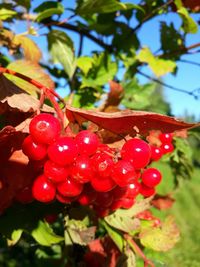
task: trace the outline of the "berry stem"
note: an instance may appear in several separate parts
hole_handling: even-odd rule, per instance
[[[147,266],[154,267],[155,267],[154,263],[147,258],[143,252],[131,237],[132,236],[127,235],[129,234],[124,234],[124,238],[136,254],[140,256],[143,259],[144,263],[144,267],[149,267]]]
[[[35,86],[39,89],[41,90],[48,91],[57,98],[65,105],[66,104],[63,98],[62,98],[52,89],[45,86],[39,82],[25,75],[9,69],[2,67],[0,67],[0,72],[2,73],[6,73],[17,77],[22,79]]]

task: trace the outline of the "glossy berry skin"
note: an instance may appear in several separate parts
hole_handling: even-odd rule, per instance
[[[21,203],[24,204],[28,204],[34,201],[34,199],[32,193],[32,188],[29,186],[26,187],[17,192],[16,197],[15,195],[15,200],[16,200]]]
[[[131,161],[135,169],[139,169],[143,168],[149,163],[151,156],[151,150],[149,144],[144,141],[138,138],[133,138],[129,140],[123,145],[121,152],[122,159],[128,160]]]
[[[41,202],[47,203],[53,201],[55,198],[56,192],[56,188],[53,183],[50,182],[45,175],[39,175],[35,180],[32,187],[32,191],[33,197],[37,200]]]
[[[46,177],[48,177],[49,180],[54,183],[58,183],[62,182],[66,180],[70,172],[68,167],[65,167],[61,166],[50,160],[47,160],[44,165],[44,173]]]
[[[117,199],[128,198],[133,199],[139,194],[140,190],[140,183],[138,181],[134,181],[132,182],[126,186],[124,187],[119,187],[119,186],[115,188],[114,187],[113,194],[114,198]]]
[[[102,177],[97,175],[93,177],[91,181],[91,184],[94,189],[99,192],[107,192],[112,190],[116,185],[116,183],[109,177]]]
[[[157,161],[162,158],[163,153],[162,149],[159,147],[153,146],[152,144],[151,149],[151,160],[153,161]]]
[[[69,177],[68,177],[66,181],[63,182],[58,184],[57,187],[57,189],[58,193],[65,197],[74,197],[80,195],[81,191],[82,193],[83,188],[83,184],[79,183],[75,180]]]
[[[136,179],[136,173],[134,168],[131,162],[127,160],[120,160],[114,165],[112,173],[112,178],[115,182],[118,185],[122,187],[126,186],[127,185],[132,181]]]
[[[93,133],[88,130],[83,130],[78,133],[75,138],[75,141],[79,149],[79,153],[81,154],[85,154],[90,156],[91,155],[95,153],[99,144],[99,140],[96,134]]]
[[[52,115],[47,113],[43,113],[34,117],[31,121],[29,127],[30,134],[35,142],[40,143],[46,144],[50,144],[56,140],[60,134],[61,130],[61,126],[59,120]]]
[[[111,157],[105,153],[101,152],[98,152],[92,156],[91,160],[93,164],[93,169],[102,177],[107,177],[111,175],[112,169],[114,165],[114,163]]]
[[[159,136],[160,141],[163,143],[171,143],[173,139],[173,134],[171,133],[161,133]]]
[[[52,161],[58,164],[59,165],[64,166],[68,164],[70,164],[74,161],[78,154],[78,150],[77,146],[75,142],[72,138],[68,137],[59,137],[53,144],[48,147],[48,155],[51,161]]]
[[[114,211],[120,208],[128,209],[132,207],[134,205],[135,201],[134,199],[126,198],[123,198],[119,199],[115,199],[110,207],[111,210]]]
[[[75,162],[71,168],[71,177],[80,183],[85,183],[89,182],[92,178],[94,174],[92,166],[92,163],[90,159],[87,155],[82,155],[77,157]]]
[[[146,186],[150,187],[154,187],[158,185],[161,181],[162,180],[162,176],[160,172],[160,171],[155,168],[149,168],[145,170],[144,171],[142,175],[142,181]]]
[[[40,160],[44,159],[47,153],[47,146],[45,144],[39,143],[35,143],[30,135],[24,139],[24,140],[22,144],[22,150],[23,152],[29,159],[34,160]]]
[[[166,143],[165,145],[165,143],[161,145],[161,147],[163,154],[172,153],[174,151],[174,147],[172,143]]]
[[[56,194],[56,198],[60,203],[67,204],[71,203],[74,199],[75,198],[66,197],[62,195],[57,192]]]
[[[152,196],[156,193],[155,188],[149,187],[142,183],[141,182],[140,193],[140,194],[144,196],[144,197],[148,197]]]

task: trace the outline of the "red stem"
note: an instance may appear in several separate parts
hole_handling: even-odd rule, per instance
[[[45,89],[43,90],[48,91],[50,92],[63,103],[65,104],[65,101],[52,89],[45,86],[39,82],[29,77],[15,71],[2,67],[0,67],[0,72],[3,73],[7,73],[9,74],[20,78],[35,86],[39,89]]]
[[[137,254],[143,259],[144,263],[144,267],[146,267],[150,266],[151,267],[155,267],[154,263],[147,258],[143,252],[130,236],[128,234],[124,234],[124,237],[125,239],[131,247],[135,252]]]
[[[65,106],[65,101],[52,89],[45,86],[39,82],[29,77],[15,71],[2,67],[0,67],[0,72],[3,73],[7,73],[9,74],[20,78],[35,86],[39,89],[41,90],[40,105],[41,106],[44,100],[45,96],[46,95],[52,103],[63,125],[64,125],[64,116],[62,111],[58,103],[55,99],[55,97],[59,99]]]

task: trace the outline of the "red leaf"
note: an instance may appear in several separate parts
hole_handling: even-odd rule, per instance
[[[151,204],[155,207],[160,210],[163,210],[171,208],[175,201],[174,198],[170,197],[172,196],[166,195],[167,196],[156,195],[152,201],[151,200]]]
[[[66,114],[70,122],[71,121],[76,121],[80,124],[85,121],[91,121],[96,124],[100,127],[110,131],[117,134],[125,135],[129,134],[134,135],[137,133],[144,135],[148,134],[149,130],[159,130],[165,133],[173,132],[177,130],[194,128],[200,126],[200,123],[194,124],[196,123],[187,123],[178,119],[160,114],[153,113],[149,112],[139,111],[126,110],[118,112],[110,113],[92,111],[84,110],[67,106],[66,109]]]

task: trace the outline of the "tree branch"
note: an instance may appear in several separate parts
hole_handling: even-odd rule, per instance
[[[90,31],[81,27],[77,26],[67,23],[61,23],[53,20],[49,20],[49,23],[53,26],[68,30],[73,31],[81,35],[86,37],[94,42],[106,50],[110,52],[113,52],[113,48],[112,45],[109,45],[104,42],[98,38],[93,35],[92,35]]]
[[[187,90],[175,87],[165,83],[166,82],[163,82],[158,79],[152,77],[141,71],[137,69],[137,73],[145,77],[150,80],[159,84],[165,87],[175,91],[187,94],[194,97],[195,99],[199,99],[200,95],[200,88],[195,89],[191,91],[187,91]]]

